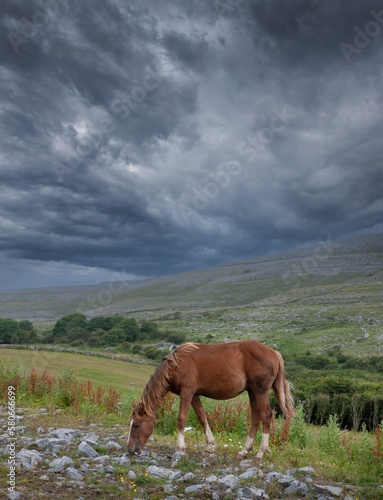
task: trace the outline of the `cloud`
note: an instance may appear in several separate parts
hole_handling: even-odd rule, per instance
[[[356,26],[364,33],[372,11],[381,12],[379,2],[338,1],[330,4],[304,0],[257,2],[230,2],[218,10],[216,2],[197,0],[187,3],[172,1],[160,6],[152,0],[136,2],[54,0],[48,4],[6,0],[2,7],[0,56],[2,84],[0,103],[0,249],[3,265],[20,262],[26,280],[17,272],[16,285],[34,286],[52,281],[47,276],[57,274],[54,265],[67,270],[65,283],[95,282],[123,269],[127,274],[137,276],[162,275],[305,245],[320,238],[339,238],[381,231],[381,164],[383,31],[346,59],[339,44],[354,44]],[[12,274],[7,271],[1,287],[13,287]]]

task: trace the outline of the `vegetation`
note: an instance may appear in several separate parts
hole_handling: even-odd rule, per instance
[[[270,439],[272,454],[264,456],[263,465],[266,469],[272,463],[275,471],[284,471],[309,465],[315,469],[315,477],[327,482],[349,484],[359,488],[357,498],[378,499],[377,486],[383,483],[383,458],[382,439],[383,423],[377,426],[374,432],[369,432],[364,425],[360,432],[341,430],[338,415],[332,415],[320,426],[308,425],[303,405],[298,405],[296,418],[290,419],[273,417]],[[78,422],[93,421],[96,414],[99,422],[127,425],[132,406],[132,394],[120,399],[117,391],[112,388],[94,387],[92,381],[80,382],[70,367],[65,370],[62,376],[58,377],[47,371],[40,372],[20,362],[0,363],[0,397],[5,401],[8,385],[16,387],[16,407],[41,406],[48,409],[50,425],[56,408],[63,409],[64,413],[60,418],[65,421],[66,416],[75,416]],[[227,402],[217,402],[203,398],[203,404],[208,414],[210,424],[218,443],[217,448],[218,468],[236,466],[235,456],[242,447],[249,428],[246,398],[241,397]],[[168,443],[173,450],[176,442],[176,427],[179,399],[169,393],[156,415],[154,438],[148,445],[158,452]],[[204,437],[199,423],[191,410],[186,424],[194,430],[187,434],[188,454],[182,460],[180,468],[183,472],[194,471],[198,462],[196,450],[203,450]],[[150,479],[143,474],[134,484],[147,488],[151,487]],[[261,435],[260,431],[256,439],[254,452],[248,453],[251,460],[260,445]],[[280,498],[270,490],[270,498]],[[110,379],[106,375],[105,382],[109,383]]]

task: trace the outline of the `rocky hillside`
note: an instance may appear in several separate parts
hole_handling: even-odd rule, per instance
[[[0,316],[17,319],[44,320],[55,320],[68,313],[79,311],[91,316],[119,313],[145,316],[149,313],[208,309],[224,307],[235,307],[249,305],[275,297],[291,291],[311,287],[342,285],[349,283],[381,282],[383,277],[383,234],[338,241],[321,242],[314,246],[288,252],[226,263],[211,268],[133,282],[118,281],[91,286],[46,288],[5,291],[0,291]]]

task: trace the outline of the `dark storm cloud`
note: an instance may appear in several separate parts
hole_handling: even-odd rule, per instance
[[[113,279],[115,272],[131,277],[166,274],[305,245],[320,239],[337,238],[382,231],[382,104],[383,14],[379,2],[295,0],[250,1],[206,0],[156,2],[149,0],[137,2],[52,0],[47,3],[7,0],[2,3],[0,58],[1,95],[0,100],[0,172],[1,186],[0,221],[0,263],[5,269],[2,288],[20,286],[25,275],[24,285],[80,283]]]

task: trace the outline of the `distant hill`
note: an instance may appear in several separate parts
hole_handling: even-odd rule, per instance
[[[138,281],[107,282],[96,285],[55,287],[0,291],[0,317],[13,317],[18,320],[27,319],[34,321],[54,320],[66,314],[77,311],[90,316],[118,314],[146,315],[151,312],[159,315],[179,311],[197,310],[238,307],[249,305],[273,303],[284,300],[285,294],[295,290],[297,294],[309,288],[322,287],[336,287],[351,283],[383,281],[383,234],[374,235],[330,242],[322,242],[317,245],[287,252],[225,263],[210,268]]]

